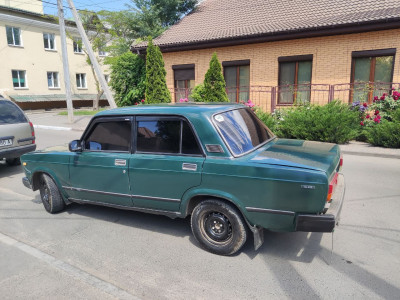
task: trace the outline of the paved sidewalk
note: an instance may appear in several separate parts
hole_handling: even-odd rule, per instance
[[[39,128],[53,130],[69,130],[84,131],[92,116],[74,116],[74,123],[69,123],[67,116],[57,115],[62,110],[54,110],[49,112],[45,111],[38,111],[26,112],[26,113],[36,128]],[[352,142],[340,146],[344,154],[379,157],[394,158],[400,159],[400,149],[392,149],[372,146],[366,143],[351,141]]]

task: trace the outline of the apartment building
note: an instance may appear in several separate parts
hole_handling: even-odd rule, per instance
[[[62,60],[61,43],[58,21],[54,16],[43,15],[43,8],[40,1],[32,1],[33,4],[21,5],[21,0],[2,0],[0,8],[0,57],[2,69],[0,76],[0,94],[13,100],[24,109],[66,107],[66,101]],[[72,93],[74,106],[92,106],[92,100],[96,98],[97,91],[93,72],[87,61],[87,57],[79,43],[67,37],[67,46]],[[69,35],[78,41],[79,35],[74,22],[67,21],[66,28]],[[101,51],[96,53],[100,60],[108,54]],[[103,73],[108,77],[109,72],[106,66],[103,66]],[[104,95],[101,101],[101,105],[106,104]]]
[[[392,88],[400,89],[400,68],[398,52],[400,48],[400,1],[396,0],[377,1],[373,0],[318,0],[248,0],[203,0],[195,10],[154,40],[154,44],[159,46],[163,54],[167,75],[167,84],[175,100],[189,97],[194,86],[203,82],[213,52],[216,52],[222,64],[228,96],[233,103],[250,100],[269,112],[278,106],[287,106],[302,102],[307,102],[323,104],[336,99],[346,102],[361,100],[371,102],[375,96],[390,92]],[[132,51],[145,53],[146,43],[132,45]]]

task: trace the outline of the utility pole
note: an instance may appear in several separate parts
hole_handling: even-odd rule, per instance
[[[60,31],[62,51],[63,65],[64,75],[64,79],[66,94],[66,98],[68,114],[68,119],[71,124],[74,120],[73,112],[73,108],[71,90],[70,78],[68,58],[66,40],[64,17],[63,5],[62,0],[57,0]]]
[[[85,47],[88,52],[89,57],[92,63],[97,76],[111,108],[116,108],[117,106],[112,95],[107,83],[101,70],[98,62],[95,56],[90,43],[85,32],[82,24],[72,0],[67,0],[72,12],[79,32],[82,38]]]

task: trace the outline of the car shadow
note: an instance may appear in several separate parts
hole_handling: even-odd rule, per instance
[[[84,217],[93,218],[122,225],[160,233],[169,234],[178,237],[186,237],[191,235],[190,222],[190,218],[181,219],[183,218],[172,219],[165,216],[146,213],[100,206],[84,204],[71,203],[73,204],[68,205],[65,211],[69,214],[79,215]]]
[[[8,177],[16,175],[20,173],[23,173],[23,169],[21,165],[13,166],[8,166],[5,161],[6,160],[0,160],[0,178]]]

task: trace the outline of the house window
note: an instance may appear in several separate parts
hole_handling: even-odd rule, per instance
[[[108,54],[103,48],[99,48],[98,52],[99,54],[99,56],[107,56]]]
[[[55,50],[55,35],[51,33],[43,33],[44,44],[44,48],[47,50]]]
[[[375,96],[380,96],[384,93],[390,93],[393,76],[394,58],[396,49],[381,49],[383,50],[361,51],[356,51],[352,52],[352,64],[351,83],[353,90],[350,96],[350,102],[355,101],[368,101],[370,104]]]
[[[311,87],[312,63],[313,55],[300,55],[302,56],[278,57],[279,67],[279,74],[278,87],[279,91],[278,104],[283,104],[306,103],[310,101]]]
[[[82,40],[77,38],[74,38],[73,43],[74,54],[75,53],[83,53],[82,46]]]
[[[59,79],[58,72],[47,72],[47,76],[48,86],[50,88],[59,88]]]
[[[77,74],[76,75],[76,83],[78,88],[84,88],[88,87],[86,85],[86,74],[84,73],[79,73]]]
[[[181,98],[182,99],[189,99],[191,92],[194,87],[195,83],[195,64],[184,64],[182,65],[173,65],[172,68],[174,72],[174,76],[175,98],[175,102],[179,102]]]
[[[8,45],[15,46],[22,46],[21,37],[21,32],[20,28],[6,26],[6,30],[7,40]]]
[[[245,101],[245,102],[249,100],[250,72],[250,60],[242,60],[238,61],[226,61],[222,63],[223,68],[224,72],[224,76],[226,83],[226,88],[229,100],[232,102],[238,102]]]
[[[25,88],[27,87],[26,78],[26,71],[22,70],[12,70],[12,75],[13,87],[16,88]]]

